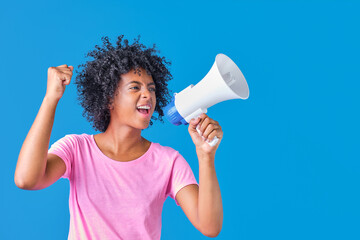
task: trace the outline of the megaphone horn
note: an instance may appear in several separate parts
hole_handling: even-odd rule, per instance
[[[198,83],[195,86],[192,84],[180,92],[179,93],[175,93],[170,103],[164,108],[166,117],[172,124],[177,125],[183,124],[186,125],[190,122],[190,120],[198,117],[203,113],[207,113],[208,108],[220,102],[232,99],[247,99],[249,96],[249,90],[248,85],[242,73],[235,63],[227,56],[223,54],[217,54],[213,66],[204,78]],[[215,145],[218,139],[215,137],[210,145]]]

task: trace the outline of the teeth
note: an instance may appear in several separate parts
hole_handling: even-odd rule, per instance
[[[150,109],[150,107],[146,106],[142,106],[138,107],[138,109]]]

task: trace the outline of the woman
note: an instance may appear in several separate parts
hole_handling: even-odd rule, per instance
[[[70,182],[69,206],[70,212],[70,227],[68,239],[160,239],[161,229],[161,214],[163,203],[169,195],[182,209],[194,226],[205,235],[212,237],[217,236],[221,230],[223,214],[220,190],[214,167],[215,154],[223,135],[221,128],[218,123],[204,114],[199,118],[191,120],[189,127],[189,133],[196,147],[196,152],[199,159],[199,186],[189,165],[179,152],[170,147],[151,142],[141,136],[141,131],[152,125],[153,113],[158,112],[160,121],[164,115],[162,108],[169,103],[167,83],[172,77],[166,66],[170,63],[155,54],[155,46],[148,48],[139,43],[139,38],[131,45],[120,35],[115,47],[111,45],[107,37],[103,38],[104,48],[97,47],[87,54],[95,59],[82,65],[83,69],[75,78],[81,104],[84,108],[84,115],[100,133],[96,135],[80,134],[69,134],[58,140],[48,149],[51,131],[53,125],[56,107],[64,92],[65,86],[70,84],[74,68],[65,64],[57,67],[50,67],[48,71],[48,84],[46,94],[37,116],[21,148],[15,174],[15,183],[20,189],[35,190],[46,188],[61,178],[67,178]],[[211,141],[216,135],[219,139],[218,143],[212,147],[204,141]],[[195,129],[199,123],[202,136]]]

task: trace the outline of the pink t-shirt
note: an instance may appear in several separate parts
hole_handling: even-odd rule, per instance
[[[67,178],[70,182],[69,207],[70,213],[70,226],[68,239],[72,240],[85,239],[99,239],[103,240],[128,239],[160,239],[161,231],[161,219],[163,204],[168,196],[174,199],[176,204],[179,205],[175,198],[177,192],[186,185],[193,184],[198,184],[189,165],[179,152],[170,147],[152,142],[150,147],[144,155],[132,161],[122,162],[114,160],[106,156],[97,146],[93,136],[83,133],[66,135],[51,145],[47,153],[53,153],[63,159],[66,165],[66,170],[62,178]]]

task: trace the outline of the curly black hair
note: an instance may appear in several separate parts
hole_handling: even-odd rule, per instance
[[[163,121],[162,116],[164,116],[163,108],[171,101],[171,96],[167,87],[167,82],[171,80],[172,76],[167,67],[172,64],[164,58],[157,55],[156,45],[154,43],[152,48],[146,48],[143,44],[139,43],[140,35],[134,41],[131,46],[126,38],[123,40],[124,35],[119,35],[115,46],[112,46],[107,36],[100,38],[103,42],[103,47],[95,46],[97,50],[93,50],[87,53],[85,57],[91,56],[95,59],[84,64],[79,65],[79,68],[84,67],[80,72],[76,71],[78,73],[75,80],[75,84],[77,84],[78,100],[84,109],[82,116],[86,118],[89,122],[93,122],[93,128],[98,131],[105,132],[110,122],[110,111],[109,106],[114,99],[114,94],[118,86],[120,79],[120,75],[127,73],[131,70],[139,71],[139,67],[145,69],[148,75],[152,76],[154,82],[156,87],[156,105],[154,111],[158,113],[159,118],[152,116],[151,119]],[[150,120],[150,127],[154,123]]]

